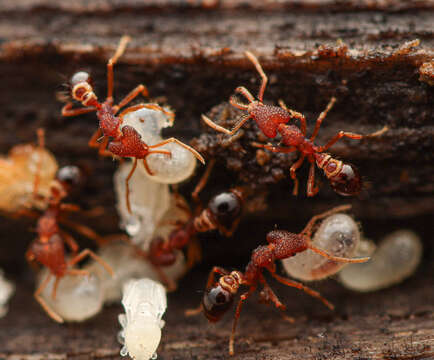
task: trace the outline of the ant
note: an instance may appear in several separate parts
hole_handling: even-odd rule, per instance
[[[89,271],[74,268],[75,265],[87,256],[91,257],[98,262],[113,276],[113,272],[109,265],[92,251],[88,249],[83,250],[78,253],[78,245],[71,235],[59,228],[59,222],[64,222],[79,232],[84,234],[92,238],[96,236],[93,231],[85,227],[66,220],[61,216],[64,211],[78,211],[78,207],[72,204],[63,203],[62,200],[67,196],[71,185],[79,183],[79,172],[77,167],[68,166],[60,169],[57,176],[51,187],[51,195],[46,199],[47,207],[43,214],[39,218],[37,222],[36,232],[38,236],[30,245],[26,253],[26,259],[31,265],[36,261],[49,268],[50,272],[37,289],[34,294],[36,299],[51,318],[61,324],[64,320],[49,306],[41,296],[41,294],[48,284],[52,276],[56,277],[52,293],[52,298],[55,299],[58,285],[61,278],[67,275],[89,275]],[[72,258],[67,261],[65,257],[64,241],[72,251]]]
[[[244,273],[237,271],[230,272],[220,267],[214,267],[209,275],[205,292],[200,309],[187,311],[187,315],[192,315],[202,309],[209,322],[217,322],[229,309],[234,301],[234,297],[241,285],[249,287],[248,291],[241,295],[236,310],[229,345],[229,354],[234,355],[234,338],[237,324],[244,301],[255,291],[259,283],[264,287],[260,295],[261,302],[271,302],[282,311],[286,310],[286,306],[282,304],[269,286],[262,272],[265,268],[278,281],[288,286],[297,288],[320,300],[332,311],[335,307],[317,292],[302,284],[276,274],[276,268],[275,261],[279,259],[285,259],[309,249],[330,260],[339,262],[354,263],[367,262],[369,258],[352,259],[334,256],[312,245],[311,240],[312,231],[316,222],[332,214],[350,209],[352,205],[343,205],[335,208],[313,217],[302,231],[298,234],[283,230],[274,230],[268,233],[266,237],[268,245],[257,247],[252,253],[250,262],[246,266]],[[216,283],[214,277],[215,272],[221,276]],[[294,320],[287,318],[290,322]]]
[[[117,115],[120,109],[124,107],[139,95],[148,96],[148,90],[143,84],[139,85],[123,98],[118,105],[113,105],[113,84],[114,80],[113,67],[124,52],[128,43],[132,39],[128,36],[123,36],[120,41],[113,57],[107,61],[107,96],[104,102],[100,103],[93,89],[90,76],[87,72],[81,71],[74,74],[70,79],[71,95],[73,99],[81,103],[84,107],[72,109],[73,103],[69,102],[61,109],[62,116],[75,116],[95,111],[99,122],[99,127],[89,141],[89,147],[98,148],[100,156],[108,156],[131,157],[135,159],[130,172],[126,179],[126,201],[128,210],[131,214],[131,208],[129,200],[129,181],[136,168],[138,159],[143,160],[143,164],[148,174],[153,175],[146,161],[147,156],[154,154],[164,154],[171,157],[171,152],[166,150],[157,150],[162,146],[173,142],[187,149],[201,162],[205,163],[204,159],[196,150],[173,137],[152,145],[148,145],[141,140],[141,136],[134,127],[128,125],[122,126],[124,116],[128,113],[144,108],[160,111],[167,115],[173,124],[175,114],[156,104],[141,104],[130,106]],[[110,138],[114,139],[109,143]]]
[[[188,269],[192,267],[194,263],[200,259],[200,251],[192,241],[198,233],[214,230],[218,230],[224,236],[229,237],[233,234],[239,223],[244,200],[244,191],[240,188],[233,188],[227,191],[221,192],[211,198],[205,210],[199,198],[199,194],[206,184],[216,160],[212,160],[205,171],[192,193],[192,197],[197,205],[193,213],[178,194],[176,207],[177,206],[188,215],[188,220],[182,223],[176,222],[174,231],[173,229],[166,240],[158,236],[152,240],[146,256],[159,273],[158,268],[173,265],[177,258],[177,251],[182,249],[188,245],[188,261],[186,267]],[[174,284],[169,281],[163,276],[164,280],[169,284],[169,288],[173,288]]]
[[[273,152],[289,153],[299,151],[302,156],[290,167],[290,176],[294,182],[293,195],[297,196],[299,183],[296,174],[297,169],[300,168],[305,159],[311,163],[307,183],[307,196],[311,197],[316,195],[319,190],[315,185],[315,165],[324,171],[325,176],[329,179],[331,187],[339,194],[345,196],[357,195],[361,191],[362,181],[359,172],[354,165],[340,161],[325,152],[341,138],[359,139],[381,135],[388,130],[387,126],[380,130],[368,135],[363,135],[349,132],[339,131],[325,146],[316,146],[314,142],[322,122],[335,103],[337,98],[332,97],[325,110],[318,116],[313,133],[310,138],[306,138],[306,120],[304,115],[286,107],[282,100],[279,103],[281,107],[263,104],[263,96],[268,80],[257,58],[250,52],[246,50],[245,55],[254,65],[262,79],[261,85],[257,99],[244,87],[237,87],[235,92],[245,97],[249,103],[243,104],[238,102],[233,95],[229,101],[231,105],[248,113],[230,130],[218,125],[203,114],[202,118],[207,125],[220,132],[231,135],[230,141],[238,130],[251,118],[255,121],[262,133],[269,138],[275,138],[278,132],[281,136],[281,141],[285,147],[266,144],[252,143],[253,146],[263,148]],[[286,124],[292,119],[299,119],[300,127]]]

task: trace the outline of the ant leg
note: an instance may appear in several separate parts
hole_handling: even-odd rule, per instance
[[[188,245],[187,250],[187,258],[186,269],[187,271],[191,269],[194,265],[194,264],[199,263],[202,261],[202,253],[199,241],[197,239],[193,239]]]
[[[88,146],[92,148],[98,148],[98,153],[101,157],[102,156],[112,157],[114,155],[109,151],[107,149],[107,145],[109,141],[109,138],[104,136],[100,127],[98,129],[92,136],[88,143]],[[97,141],[102,137],[103,137],[103,141],[101,142]]]
[[[213,168],[215,164],[215,159],[212,159],[208,164],[202,176],[194,189],[194,190],[191,195],[191,196],[196,203],[196,204],[200,204],[199,194],[203,189],[206,185],[209,179],[209,177]]]
[[[313,251],[322,256],[328,259],[336,262],[355,263],[362,263],[367,262],[370,258],[371,257],[355,258],[350,258],[338,257],[331,255],[325,251],[318,248],[317,248],[311,244],[309,239],[308,244],[308,248]]]
[[[273,277],[278,281],[288,286],[297,288],[304,291],[305,292],[321,301],[324,305],[328,307],[329,309],[334,310],[334,306],[328,301],[320,295],[320,293],[306,286],[301,283],[282,277],[273,272],[270,272]]]
[[[270,144],[263,144],[255,142],[251,142],[251,145],[255,147],[262,148],[264,148],[272,152],[285,153],[290,153],[298,150],[297,149],[296,147],[282,147],[274,146]]]
[[[172,156],[172,153],[170,151],[160,150],[152,150],[154,151],[149,151],[148,153],[143,160],[143,164],[145,168],[149,175],[153,176],[154,174],[154,172],[150,169],[146,159],[146,157],[152,154],[162,154],[166,155],[170,157]],[[151,147],[150,145],[149,147]]]
[[[102,134],[102,129],[100,128],[98,128],[94,133],[88,142],[88,146],[92,148],[99,148],[100,146],[100,142],[98,142],[98,139],[102,138],[100,137],[105,135]]]
[[[241,94],[242,95],[247,99],[249,103],[256,101],[254,97],[245,87],[241,86],[235,89],[235,93]],[[237,99],[233,96],[231,96],[229,101],[231,105],[242,110],[248,110],[248,104],[243,104],[237,101]]]
[[[71,269],[67,270],[67,272],[68,275],[77,276],[88,276],[90,275],[89,271],[80,269]]]
[[[305,235],[310,238],[314,224],[319,220],[329,216],[336,213],[341,212],[348,211],[353,206],[349,204],[346,205],[344,205],[338,206],[327,211],[323,213],[313,216],[309,221],[305,227],[300,233],[300,235]]]
[[[90,256],[102,266],[103,266],[108,273],[112,276],[114,275],[112,268],[99,256],[89,249],[85,249],[69,261],[69,265],[72,266],[79,262],[84,258],[87,256]]]
[[[232,330],[229,342],[229,355],[233,356],[234,354],[234,341],[235,333],[239,317],[244,303],[251,294],[255,291],[256,287],[256,285],[254,285],[249,288],[249,290],[241,295],[235,312],[233,326],[232,325]]]
[[[62,237],[66,243],[69,247],[73,254],[76,255],[78,251],[79,247],[77,243],[71,235],[64,231],[60,230],[60,233]]]
[[[45,147],[45,132],[43,128],[38,128],[36,132],[37,132],[38,142],[38,150],[40,154],[39,155],[37,161],[37,163],[35,175],[33,186],[33,196],[36,200],[37,196],[40,183],[40,175],[42,164],[42,151]]]
[[[150,149],[157,148],[169,143],[175,143],[181,146],[192,153],[202,164],[205,164],[205,161],[203,157],[193,148],[185,144],[177,139],[172,137],[172,138],[167,139],[157,144],[148,146]],[[154,153],[157,151],[153,151],[149,153]]]
[[[280,301],[266,281],[263,277],[262,275],[260,279],[260,280],[264,287],[263,291],[261,291],[260,296],[260,301],[262,301],[267,304],[271,301],[281,312],[281,315],[285,321],[287,321],[291,323],[295,322],[294,318],[293,318],[289,316],[284,313],[286,310],[286,306],[280,302]]]
[[[354,133],[341,131],[332,138],[325,146],[321,146],[317,148],[317,152],[321,152],[325,151],[333,145],[339,140],[343,137],[347,137],[351,139],[360,139],[368,137],[374,137],[379,136],[388,131],[388,126],[385,126],[380,130],[371,134],[365,135],[358,134]]]
[[[113,72],[113,66],[124,52],[128,43],[131,39],[129,36],[123,35],[120,40],[117,48],[113,57],[108,60],[107,67],[107,98],[109,101],[113,101],[113,81],[114,77]]]
[[[95,106],[77,108],[73,109],[72,107],[74,103],[68,102],[69,103],[65,104],[61,110],[61,115],[65,117],[69,117],[76,116],[87,113],[92,112],[97,110]]]
[[[162,270],[160,266],[153,265],[151,262],[153,268],[157,273],[159,277],[166,286],[166,288],[168,292],[172,292],[176,290],[177,289],[177,285],[176,282],[166,275]]]
[[[116,110],[115,113],[116,113],[118,109],[122,108],[132,101],[136,97],[141,94],[145,97],[149,97],[149,93],[148,90],[146,86],[142,84],[140,84],[135,88],[122,99],[116,107],[115,105]]]
[[[136,169],[137,165],[137,158],[134,158],[132,167],[130,171],[130,172],[125,180],[126,192],[126,206],[129,213],[131,214],[131,208],[129,196],[130,194],[129,186],[129,182],[133,174]],[[144,160],[145,166],[148,171],[148,169],[145,158]]]
[[[316,124],[314,130],[310,139],[310,141],[313,141],[316,137],[317,135],[322,122],[325,118],[327,114],[332,108],[336,101],[336,97],[332,97],[329,102],[324,111],[322,112],[321,113],[317,119]]]
[[[104,238],[96,233],[96,232],[87,226],[77,223],[67,219],[61,219],[60,222],[65,225],[72,229],[78,233],[94,241],[100,246],[105,244],[106,242]]]
[[[231,136],[235,134],[244,124],[246,121],[250,119],[250,115],[245,116],[234,126],[232,130],[229,130],[215,123],[210,119],[206,116],[202,114],[202,120],[209,126],[215,130],[219,132],[221,132]]]
[[[298,190],[299,182],[296,175],[296,170],[301,167],[302,164],[305,158],[305,156],[303,153],[298,160],[291,166],[290,171],[290,175],[294,182],[293,195],[296,196],[298,195]]]
[[[312,197],[316,195],[318,193],[319,189],[319,188],[317,185],[315,188],[315,163],[309,159],[309,161],[311,161],[308,178],[307,185],[307,195],[308,197]]]
[[[144,107],[150,109],[163,112],[163,113],[169,117],[170,124],[173,125],[175,117],[175,113],[167,110],[157,104],[144,104]]]
[[[246,53],[244,53],[249,60],[253,63],[256,69],[260,75],[262,79],[262,81],[260,89],[258,93],[258,98],[262,103],[264,93],[268,80],[268,79],[261,66],[257,58],[251,52],[247,51],[244,52]]]
[[[305,137],[306,133],[306,128],[307,128],[305,116],[302,114],[293,110],[288,108],[281,98],[278,102],[281,107],[285,110],[289,112],[290,116],[290,117],[298,119],[300,122],[300,129]]]
[[[40,295],[44,289],[45,289],[49,282],[52,276],[50,272],[35,292],[34,295],[35,298],[47,314],[55,321],[59,323],[63,323],[64,321],[55,311],[51,309],[51,308]]]
[[[60,277],[56,277],[55,280],[52,291],[51,297],[54,301],[55,300],[57,292],[57,289],[60,281]]]

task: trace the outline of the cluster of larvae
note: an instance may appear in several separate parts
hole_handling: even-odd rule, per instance
[[[131,161],[122,161],[114,176],[115,191],[121,227],[127,234],[98,235],[90,228],[69,218],[70,213],[86,213],[76,205],[68,202],[83,185],[85,178],[80,168],[72,165],[59,167],[55,157],[46,149],[43,129],[38,131],[38,145],[17,145],[0,162],[0,210],[11,216],[26,216],[36,220],[36,238],[29,246],[26,256],[28,262],[44,266],[38,273],[35,298],[50,317],[57,322],[83,321],[97,314],[105,303],[122,302],[126,312],[118,317],[123,330],[117,336],[123,345],[121,355],[128,355],[137,360],[155,358],[164,322],[161,318],[166,310],[166,292],[175,290],[179,279],[202,258],[198,234],[214,230],[227,237],[233,236],[252,190],[246,185],[235,186],[213,196],[205,206],[200,199],[200,193],[206,185],[216,160],[210,159],[191,196],[193,206],[178,193],[175,185],[190,178],[195,171],[197,161],[206,162],[195,149],[175,138],[163,139],[162,130],[173,125],[175,114],[169,107],[150,102],[130,105],[140,95],[149,96],[145,85],[139,85],[116,104],[113,97],[113,67],[125,50],[130,39],[123,36],[114,55],[107,63],[107,96],[103,102],[98,101],[88,72],[78,72],[70,80],[71,97],[82,106],[75,107],[70,101],[62,108],[62,115],[68,117],[95,112],[99,122],[98,128],[88,143],[102,155]],[[218,321],[230,308],[240,287],[247,286],[238,303],[229,344],[229,353],[234,355],[234,336],[243,303],[260,285],[260,299],[282,310],[286,309],[269,285],[263,273],[266,269],[274,279],[288,286],[297,288],[318,299],[333,310],[333,305],[318,293],[302,283],[277,275],[275,262],[280,259],[288,276],[303,281],[313,281],[336,275],[344,286],[359,291],[373,291],[399,282],[412,274],[420,260],[422,251],[421,242],[417,236],[409,230],[392,233],[376,247],[361,237],[358,225],[346,212],[351,206],[342,205],[313,217],[299,234],[283,230],[270,231],[266,236],[267,244],[254,249],[245,271],[228,271],[217,266],[211,271],[200,308],[187,311],[189,315],[201,312],[212,322]],[[311,164],[305,193],[311,198],[320,191],[315,181],[315,168],[321,169],[336,193],[345,196],[357,195],[362,187],[362,180],[355,166],[337,159],[325,151],[342,138],[358,139],[377,137],[387,132],[387,127],[368,135],[340,131],[323,146],[315,145],[314,141],[327,114],[337,101],[333,97],[318,118],[311,136],[307,137],[307,124],[304,115],[288,108],[282,101],[279,106],[264,105],[263,98],[268,79],[256,57],[250,52],[245,53],[263,79],[257,99],[244,87],[237,88],[235,92],[247,98],[248,104],[242,104],[232,96],[230,104],[248,113],[229,131],[203,115],[204,122],[217,131],[231,135],[230,141],[235,141],[237,132],[247,120],[253,119],[265,137],[273,141],[279,134],[281,145],[252,143],[252,147],[280,153],[300,152],[300,157],[288,171],[294,183],[293,194],[298,195],[299,185],[296,173],[306,159]],[[0,273],[0,317],[6,314],[8,300],[15,289]],[[99,250],[81,249],[69,231],[94,240]],[[80,268],[79,263],[89,257],[90,261]],[[299,126],[287,123],[299,121]]]

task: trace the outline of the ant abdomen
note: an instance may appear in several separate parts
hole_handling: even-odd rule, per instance
[[[361,191],[363,183],[359,172],[357,168],[353,165],[349,163],[344,163],[341,170],[338,174],[334,176],[329,178],[330,184],[334,191],[340,195],[345,196],[352,196],[357,195]]]
[[[210,289],[206,291],[203,297],[202,304],[203,309],[205,317],[211,322],[215,322],[219,321],[224,314],[229,310],[232,305],[234,296],[230,291],[224,289],[220,284],[217,284]]]

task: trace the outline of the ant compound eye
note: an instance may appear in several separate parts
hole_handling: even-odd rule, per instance
[[[220,284],[215,286],[205,292],[202,303],[205,315],[210,322],[217,322],[227,311],[231,306],[233,302],[233,296],[230,292],[223,289]]]
[[[84,82],[90,83],[91,81],[91,79],[89,73],[82,71],[76,73],[71,77],[70,82],[71,86],[73,87],[78,84]]]
[[[70,165],[71,166],[65,166],[60,168],[57,173],[57,179],[64,185],[68,187],[68,190],[81,187],[85,181],[85,177],[83,171],[79,167]]]
[[[345,196],[350,196],[357,195],[361,191],[362,185],[362,181],[359,172],[355,166],[351,164],[343,164],[341,171],[335,176],[330,179],[330,184],[334,191],[340,195]]]
[[[241,200],[238,196],[231,192],[224,192],[215,196],[210,200],[209,204],[209,208],[212,214],[216,219],[219,224],[225,228],[231,228],[233,224],[237,219],[241,212],[242,205]]]

